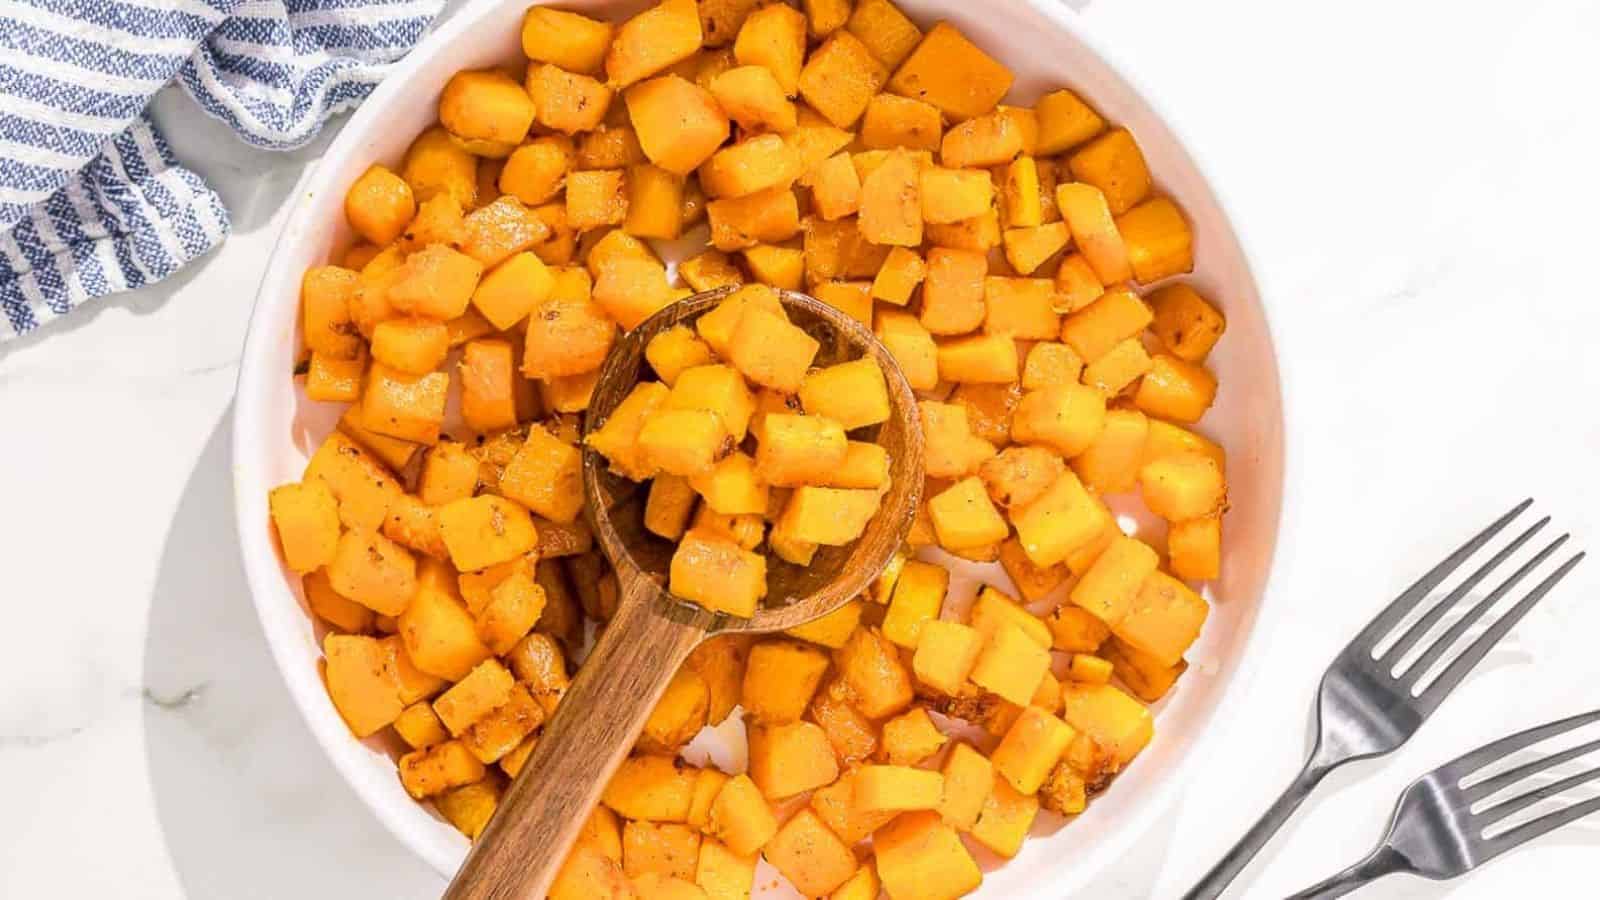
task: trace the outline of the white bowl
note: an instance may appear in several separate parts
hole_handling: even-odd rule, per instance
[[[1018,73],[1014,96],[1024,104],[1053,87],[1069,86],[1137,136],[1162,191],[1178,199],[1195,228],[1197,269],[1189,280],[1225,309],[1229,329],[1210,361],[1223,387],[1203,429],[1228,448],[1232,508],[1225,522],[1225,575],[1211,590],[1217,601],[1201,641],[1190,654],[1191,669],[1158,711],[1156,740],[1076,822],[1041,826],[1040,833],[1061,827],[1061,836],[1030,840],[1016,859],[985,877],[984,896],[1064,896],[1086,883],[1166,813],[1215,729],[1218,711],[1229,701],[1240,702],[1249,647],[1268,626],[1270,608],[1263,603],[1284,500],[1284,414],[1273,342],[1247,254],[1201,169],[1156,111],[1088,37],[1074,12],[1055,0],[899,0],[905,11],[923,25],[946,18]],[[435,99],[447,79],[459,69],[491,65],[515,56],[524,3],[476,0],[454,15],[409,56],[361,108],[305,181],[261,286],[243,357],[236,401],[234,452],[237,521],[251,591],[267,637],[291,693],[332,762],[390,830],[443,875],[452,875],[468,848],[463,836],[404,794],[385,746],[353,739],[326,695],[318,674],[318,634],[300,596],[297,579],[282,566],[271,535],[266,498],[270,487],[299,478],[310,452],[331,427],[337,412],[306,400],[290,375],[295,359],[299,276],[350,242],[341,204],[346,187],[375,160],[396,165],[412,138],[435,119]],[[607,0],[565,0],[561,6],[615,16],[645,4]]]

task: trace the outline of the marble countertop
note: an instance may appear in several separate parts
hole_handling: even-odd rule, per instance
[[[1490,3],[1095,0],[1084,15],[1205,156],[1256,252],[1290,382],[1298,510],[1283,536],[1277,602],[1293,607],[1269,642],[1259,644],[1263,676],[1225,719],[1226,732],[1178,808],[1086,897],[1174,897],[1216,858],[1292,776],[1305,746],[1310,700],[1324,664],[1371,613],[1473,525],[1528,494],[1590,549],[1600,537],[1600,364],[1593,348],[1600,312],[1585,283],[1600,185],[1600,134],[1584,87],[1600,83],[1600,5],[1554,0]],[[0,479],[4,627],[0,629],[0,787],[11,814],[0,818],[0,897],[433,898],[442,883],[377,824],[315,746],[274,670],[247,595],[232,529],[228,440],[237,360],[253,297],[293,185],[327,141],[286,156],[249,151],[170,90],[156,109],[181,158],[216,183],[234,215],[235,234],[222,249],[167,283],[110,300],[0,349],[0,422],[6,423]],[[1358,858],[1379,835],[1396,793],[1417,774],[1491,737],[1592,706],[1600,673],[1600,564],[1577,570],[1402,753],[1336,774],[1245,878],[1235,897],[1276,898]],[[1501,898],[1531,888],[1549,897],[1592,895],[1600,822],[1527,847],[1457,885],[1396,879],[1370,890],[1371,898]]]

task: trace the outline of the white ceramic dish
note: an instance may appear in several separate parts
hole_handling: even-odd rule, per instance
[[[1239,698],[1251,645],[1270,625],[1270,610],[1263,604],[1284,502],[1284,415],[1277,362],[1267,319],[1246,252],[1200,168],[1150,103],[1090,40],[1074,12],[1053,0],[900,0],[901,7],[923,25],[946,18],[1016,71],[1015,99],[1025,104],[1052,88],[1068,85],[1138,137],[1161,189],[1177,198],[1195,226],[1197,269],[1191,280],[1227,312],[1229,330],[1211,361],[1223,389],[1202,430],[1226,444],[1232,505],[1226,524],[1224,577],[1210,592],[1218,599],[1201,641],[1190,654],[1191,670],[1158,711],[1156,741],[1076,823],[1040,825],[1039,833],[1061,828],[1060,837],[1030,840],[1016,859],[986,876],[984,896],[1068,896],[1126,850],[1170,806],[1218,725],[1219,711]],[[254,603],[289,690],[332,762],[389,829],[443,875],[452,874],[467,850],[465,838],[404,794],[384,745],[354,741],[328,699],[318,675],[319,639],[293,578],[276,555],[265,499],[271,486],[299,478],[309,453],[331,427],[337,413],[305,400],[292,378],[300,274],[350,243],[341,208],[345,188],[373,161],[397,163],[411,139],[435,119],[435,99],[447,79],[459,69],[491,65],[515,56],[524,1],[475,0],[447,21],[406,60],[350,121],[314,171],[308,174],[260,290],[242,361],[235,411],[234,456],[237,523]],[[563,0],[562,6],[614,17],[645,5],[637,0]],[[987,567],[970,567],[959,573],[952,594],[970,593],[976,580],[1004,581]],[[793,896],[782,888],[757,893],[764,897]]]

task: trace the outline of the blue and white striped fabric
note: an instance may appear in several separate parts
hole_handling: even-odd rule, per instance
[[[244,142],[270,149],[294,148],[313,138],[328,117],[359,104],[393,64],[418,41],[446,0],[0,0],[0,342],[29,331],[91,299],[159,281],[217,245],[229,231],[228,214],[217,195],[194,173],[181,166],[144,110],[153,95],[173,79],[209,114],[229,124]]]

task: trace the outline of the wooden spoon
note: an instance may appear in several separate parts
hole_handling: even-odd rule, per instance
[[[851,546],[820,547],[810,567],[798,567],[769,556],[769,590],[765,606],[750,620],[714,613],[673,597],[664,587],[673,545],[645,530],[642,519],[648,489],[607,471],[602,457],[586,448],[583,465],[587,508],[594,533],[617,571],[621,601],[517,776],[444,895],[447,900],[538,900],[545,897],[576,836],[674,674],[692,650],[712,634],[776,632],[820,618],[863,592],[900,549],[915,516],[923,485],[923,438],[915,397],[894,359],[865,327],[845,313],[807,295],[784,291],[779,294],[790,319],[822,343],[815,365],[825,366],[865,356],[876,360],[887,378],[892,417],[865,437],[886,447],[891,463],[891,485],[863,536]],[[691,322],[726,298],[734,289],[722,289],[693,296],[662,310],[622,337],[603,365],[587,417],[586,434],[599,427],[645,373],[644,352],[650,337],[677,324]]]

